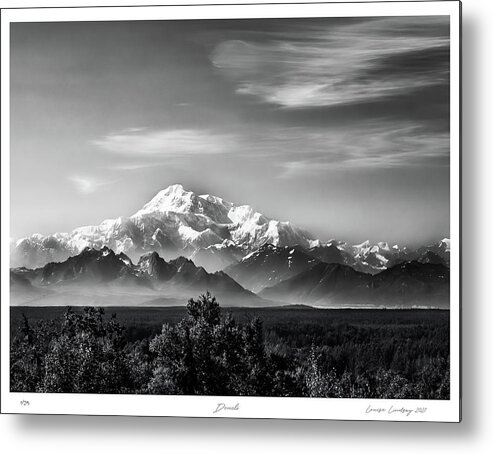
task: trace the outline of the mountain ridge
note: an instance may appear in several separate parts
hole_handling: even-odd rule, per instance
[[[316,305],[327,307],[397,307],[401,308],[420,307],[431,307],[448,308],[450,295],[449,268],[443,264],[423,263],[416,261],[404,262],[382,271],[375,275],[363,273],[343,264],[328,264],[322,262],[299,274],[261,291],[259,295],[270,300],[286,302],[294,304],[300,303]]]
[[[156,252],[144,254],[135,265],[125,254],[118,254],[106,247],[99,249],[85,248],[80,254],[73,256],[62,262],[51,262],[42,267],[34,269],[18,268],[11,268],[11,294],[15,301],[20,289],[24,304],[26,299],[39,300],[39,295],[45,295],[45,303],[64,294],[77,293],[81,296],[87,296],[86,300],[98,297],[105,306],[104,296],[113,299],[123,293],[146,300],[152,297],[171,297],[185,301],[189,298],[210,291],[219,297],[234,304],[240,302],[255,305],[263,300],[244,288],[224,272],[209,273],[185,257],[181,257],[167,262]]]
[[[196,194],[179,184],[174,184],[160,191],[131,216],[104,220],[100,225],[79,227],[68,233],[56,233],[46,236],[35,234],[11,243],[11,266],[34,268],[43,266],[51,262],[60,262],[80,253],[87,247],[98,249],[107,247],[137,262],[144,253],[157,252],[167,260],[183,256],[192,259],[196,265],[204,267],[208,272],[215,272],[239,263],[250,254],[254,253],[267,244],[277,247],[301,247],[317,260],[333,263],[347,264],[357,270],[371,274],[376,274],[402,261],[419,260],[440,260],[448,265],[450,254],[450,240],[445,238],[435,244],[412,250],[383,242],[372,244],[368,240],[354,246],[342,241],[331,240],[324,242],[287,221],[279,221],[271,219],[256,211],[250,205],[236,205],[217,196],[208,194]],[[440,258],[429,255],[425,257],[429,251]]]
[[[306,304],[325,307],[432,307],[447,308],[449,303],[449,270],[436,254],[429,251],[424,255],[424,259],[402,262],[377,274],[370,274],[359,271],[346,264],[323,262],[310,255],[308,250],[300,247],[280,247],[268,244],[243,258],[240,263],[229,267],[224,271],[208,272],[184,256],[167,261],[156,252],[150,252],[142,255],[135,265],[129,257],[122,253],[117,254],[107,247],[98,249],[85,248],[81,253],[62,262],[51,262],[37,269],[13,268],[10,272],[11,294],[14,305],[35,303],[47,305],[86,304],[90,301],[94,304],[108,305],[126,296],[133,306],[149,301],[161,301],[168,304],[184,301],[208,290],[230,305],[268,306],[291,304]]]

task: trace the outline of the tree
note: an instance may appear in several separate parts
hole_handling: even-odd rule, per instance
[[[149,350],[156,355],[155,366],[149,388],[149,392],[164,394],[238,395],[264,395],[272,390],[267,356],[263,340],[262,324],[257,318],[243,328],[229,315],[222,319],[220,307],[215,298],[208,293],[195,300],[191,298],[187,305],[187,316],[176,325],[163,324],[162,332],[151,341]]]
[[[59,322],[41,322],[32,326],[25,317],[18,336],[14,338],[11,347],[11,391],[36,392],[65,392],[122,393],[133,392],[137,387],[134,381],[135,374],[131,369],[132,364],[125,350],[126,344],[123,334],[124,328],[117,323],[113,315],[110,319],[104,318],[104,312],[102,308],[87,307],[81,312],[76,313],[69,307]]]
[[[45,370],[41,390],[45,392],[114,393],[132,392],[133,388],[129,367],[124,349],[125,341],[122,335],[124,328],[117,323],[114,316],[107,320],[103,318],[104,312],[103,308],[86,307],[82,313],[76,313],[69,309],[64,315],[64,319],[58,336],[51,341],[45,357]]]
[[[16,392],[34,392],[39,391],[44,372],[44,358],[51,340],[56,334],[56,330],[53,323],[45,322],[39,322],[36,326],[32,326],[24,314],[22,314],[22,324],[18,333],[13,339],[11,344],[10,359],[10,383],[11,391]]]

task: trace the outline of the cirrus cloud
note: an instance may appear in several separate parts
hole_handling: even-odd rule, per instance
[[[303,148],[300,140],[298,146],[301,152],[286,155],[286,159],[280,162],[278,166],[281,170],[279,178],[293,178],[301,176],[320,174],[330,169],[340,169],[344,168],[363,169],[417,167],[445,167],[449,165],[449,158],[450,139],[448,132],[441,132],[431,131],[419,124],[404,122],[392,124],[361,124],[359,130],[342,128],[337,130],[312,132],[306,135],[305,141],[310,144],[310,148]],[[293,151],[297,148],[295,139],[291,139]],[[285,140],[289,140],[289,136],[285,135]]]
[[[216,46],[210,57],[213,64],[227,77],[235,82],[237,94],[253,96],[262,102],[286,108],[308,108],[356,103],[406,93],[418,88],[449,83],[449,54],[448,17],[437,17],[424,18],[394,17],[368,20],[355,23],[326,24],[319,22],[293,30],[288,33],[275,33],[264,35],[262,40],[233,40],[223,41]]]
[[[92,176],[72,175],[67,178],[75,187],[78,192],[85,195],[91,194],[97,192],[101,188],[105,186],[110,185],[116,182],[116,180],[105,180],[99,179]]]
[[[230,134],[218,133],[209,130],[189,129],[147,130],[149,129],[129,129],[119,132],[109,134],[99,140],[95,140],[91,143],[104,150],[127,156],[153,157],[188,156],[200,154],[221,154],[229,151],[234,141],[234,137]]]

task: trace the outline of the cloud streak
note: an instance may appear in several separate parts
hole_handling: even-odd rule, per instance
[[[91,194],[96,192],[103,187],[110,185],[116,182],[115,180],[107,181],[100,180],[94,177],[77,175],[72,175],[67,178],[75,187],[78,193],[86,195]]]
[[[93,141],[92,144],[106,151],[130,157],[136,156],[153,158],[160,157],[168,157],[221,154],[229,151],[234,139],[231,135],[222,133],[215,133],[209,130],[189,129],[149,130],[136,128],[109,134],[101,139]]]
[[[330,169],[365,169],[430,166],[437,167],[449,166],[449,134],[430,131],[418,124],[408,123],[396,124],[378,124],[360,125],[360,129],[341,129],[330,131],[309,132],[304,139],[311,146],[298,153],[285,154],[285,159],[279,162],[280,178],[292,178],[310,175],[319,175]],[[292,140],[291,149],[296,150],[296,141]],[[285,135],[287,141],[289,136]]]
[[[449,135],[447,131],[436,131],[421,123],[410,121],[387,121],[376,119],[329,128],[299,126],[295,127],[265,127],[246,133],[241,130],[222,132],[210,130],[206,133],[191,130],[142,132],[129,134],[112,134],[95,142],[103,150],[120,155],[119,162],[108,167],[111,171],[137,171],[162,165],[187,168],[191,165],[189,158],[218,159],[221,154],[234,155],[235,159],[255,159],[280,170],[279,178],[290,178],[320,173],[329,169],[352,168],[381,168],[419,166],[449,166]],[[72,182],[77,184],[82,193],[91,193],[103,184],[85,177],[72,177]]]
[[[376,19],[355,23],[346,23],[326,25],[318,24],[306,25],[287,34],[272,33],[261,40],[225,40],[216,46],[210,57],[213,64],[228,78],[235,82],[237,94],[253,96],[262,102],[289,109],[333,106],[362,102],[410,92],[414,89],[448,83],[449,71],[448,65],[449,39],[446,30],[448,19],[439,17],[415,18],[404,17]],[[436,29],[443,30],[443,34],[435,33]]]

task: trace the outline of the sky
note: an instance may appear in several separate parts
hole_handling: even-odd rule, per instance
[[[47,23],[15,23],[11,29],[11,238],[18,238],[38,232],[44,234],[69,231],[81,225],[96,225],[105,219],[132,215],[160,190],[179,182],[192,191],[217,195],[237,204],[248,204],[270,218],[288,220],[323,240],[334,238],[358,244],[366,239],[406,245],[424,244],[449,236],[449,17],[411,17],[341,18]]]

